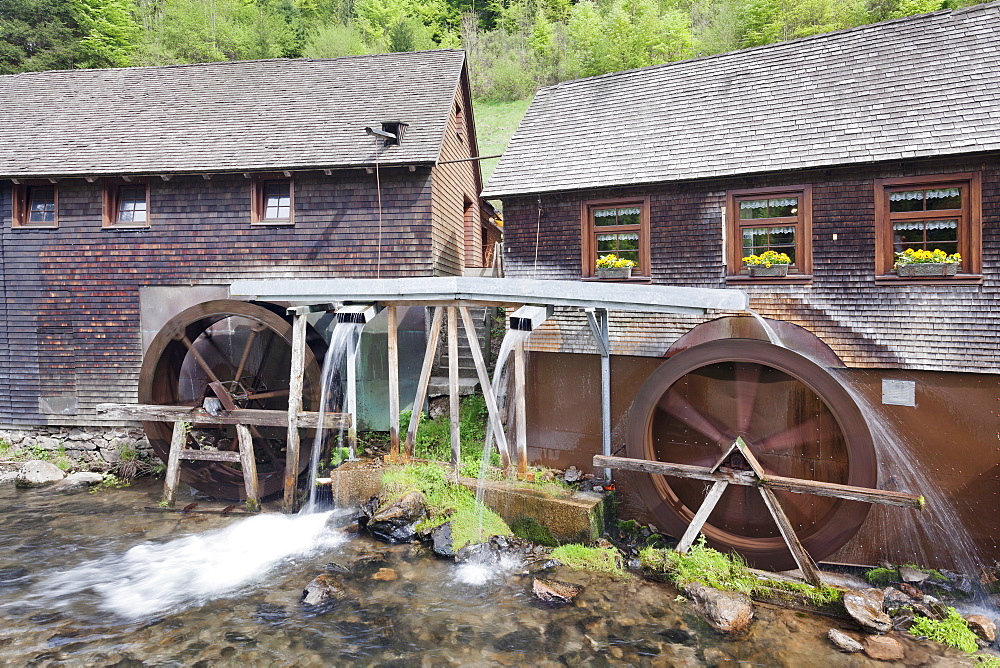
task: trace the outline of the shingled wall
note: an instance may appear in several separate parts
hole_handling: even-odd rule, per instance
[[[291,226],[250,226],[250,182],[241,175],[217,175],[208,181],[199,176],[178,176],[169,181],[150,178],[150,228],[113,230],[101,228],[102,184],[67,178],[59,182],[59,227],[55,229],[12,229],[10,182],[0,182],[0,258],[5,296],[0,324],[0,422],[23,424],[76,424],[84,422],[97,402],[134,402],[141,355],[139,288],[150,285],[226,284],[236,279],[359,277],[376,276],[378,217],[374,177],[363,170],[344,170],[327,177],[321,172],[295,173],[295,224]],[[419,167],[413,173],[404,168],[381,169],[383,197],[381,275],[387,277],[431,275],[431,168]],[[38,397],[47,397],[68,408],[62,415],[42,414]]]
[[[537,196],[504,199],[507,276],[576,279],[581,277],[581,204],[588,199],[650,196],[652,279],[653,283],[715,288],[726,287],[722,227],[726,191],[731,189],[813,184],[813,280],[804,286],[770,282],[729,284],[749,292],[753,307],[765,316],[804,326],[828,343],[849,367],[999,373],[1000,365],[1000,293],[1000,157],[985,157],[894,162],[862,167],[825,169],[737,178],[570,192]],[[874,179],[939,174],[980,170],[982,177],[982,214],[983,279],[981,285],[961,285],[945,282],[916,285],[875,284]],[[630,322],[622,316],[611,329],[615,354],[659,356],[682,334],[700,321],[689,317],[632,317]],[[577,313],[564,312],[530,338],[531,349],[556,352],[595,352],[586,326]]]

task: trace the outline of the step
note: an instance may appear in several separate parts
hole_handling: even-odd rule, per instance
[[[428,397],[448,395],[449,389],[448,376],[432,376],[428,386]],[[460,377],[458,384],[459,396],[465,396],[470,395],[475,393],[479,384],[475,378],[468,378]]]

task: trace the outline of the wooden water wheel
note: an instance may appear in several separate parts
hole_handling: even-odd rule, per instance
[[[231,300],[216,300],[194,306],[179,313],[159,331],[146,352],[139,379],[139,404],[202,407],[206,399],[217,400],[223,407],[288,410],[292,324],[278,307]],[[285,428],[260,426],[252,428],[260,493],[266,496],[282,490],[285,464],[284,449],[287,432]],[[244,495],[243,478],[238,463],[207,461],[184,463],[181,479],[198,490],[219,498],[242,499]],[[321,370],[320,363],[325,345],[313,331],[307,341],[304,379],[303,410],[315,410],[319,403]],[[223,450],[237,450],[235,426],[193,427],[188,437],[194,447]],[[143,422],[144,430],[157,455],[166,462],[170,447],[172,425],[168,422]],[[312,444],[312,431],[303,431],[299,473],[309,464]]]
[[[740,436],[769,475],[873,488],[877,481],[876,459],[871,435],[861,411],[841,384],[825,369],[794,351],[758,340],[726,339],[701,344],[675,355],[658,368],[640,390],[630,412],[626,451],[630,458],[712,467]],[[794,568],[796,564],[756,488],[732,485],[726,489],[702,530],[711,545],[721,550],[735,550],[757,567],[776,569]],[[871,507],[865,502],[775,491],[802,544],[817,561],[831,555],[856,533]],[[639,475],[636,480],[641,497],[664,529],[676,536],[683,534],[707,494],[705,481],[655,475]],[[736,451],[723,466],[739,470],[748,467]]]

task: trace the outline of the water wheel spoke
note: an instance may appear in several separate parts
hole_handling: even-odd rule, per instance
[[[251,328],[242,352],[234,374],[233,380],[239,382],[244,370],[255,340],[259,332],[266,328],[260,323],[255,323]]]
[[[184,345],[211,382],[221,382],[214,372],[197,349],[193,344],[186,334],[180,337],[180,340]]]
[[[719,444],[733,440],[727,436],[723,427],[716,423],[714,419],[700,412],[675,389],[671,389],[658,404],[660,409],[681,421],[713,442]]]
[[[290,390],[286,388],[287,389],[272,390],[260,393],[250,392],[247,395],[247,401],[261,400],[280,397],[285,397],[289,396]]]
[[[773,434],[757,441],[755,449],[762,452],[768,452],[778,450],[789,450],[803,445],[815,439],[820,426],[819,416],[813,416],[804,422]]]
[[[749,433],[750,424],[759,388],[761,366],[757,364],[745,363],[735,363],[734,368],[734,394],[736,421],[736,429],[738,433],[745,434]]]

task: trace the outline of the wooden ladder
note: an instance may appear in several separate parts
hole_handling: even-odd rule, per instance
[[[260,503],[257,473],[252,438],[249,428],[243,424],[235,424],[239,446],[239,451],[216,451],[185,448],[191,424],[178,419],[174,424],[168,458],[163,497],[165,504],[172,507],[175,503],[177,487],[180,481],[181,460],[239,462],[242,468],[248,508],[252,510],[259,509]]]

